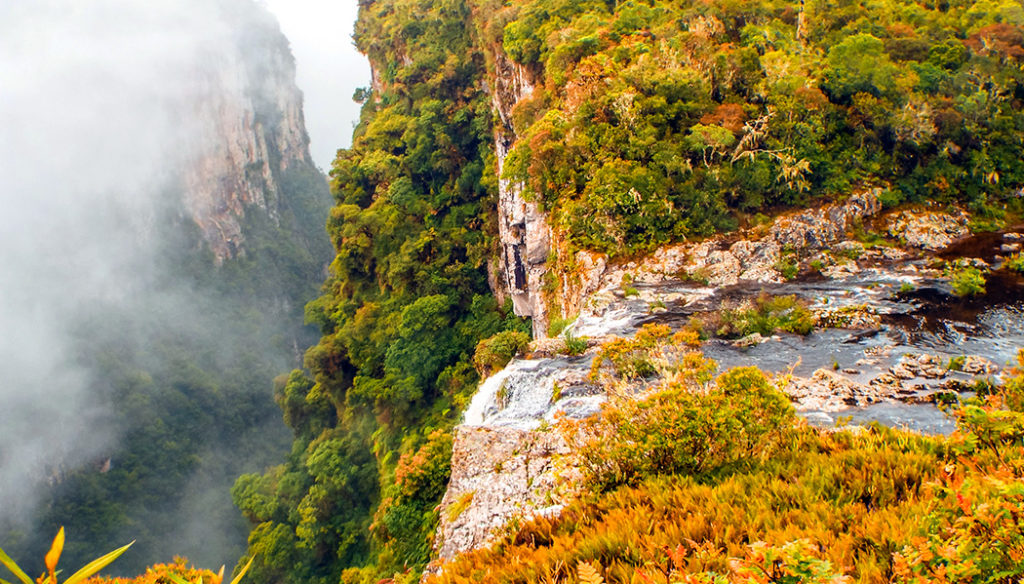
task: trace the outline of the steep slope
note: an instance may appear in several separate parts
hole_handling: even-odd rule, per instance
[[[898,1],[869,6],[811,2],[701,3],[679,2],[483,2],[478,10],[481,45],[488,52],[497,111],[502,122],[497,139],[507,191],[547,211],[508,221],[519,226],[515,239],[504,239],[507,280],[521,314],[535,314],[535,333],[546,334],[547,312],[557,320],[579,312],[579,271],[595,261],[579,249],[620,257],[646,254],[667,243],[702,236],[759,220],[756,213],[843,197],[863,185],[883,186],[885,203],[961,200],[983,217],[999,218],[1003,204],[1020,192],[1024,177],[1014,151],[1022,124],[1020,60],[1023,56],[1020,8],[1012,4],[968,2],[945,7]],[[518,202],[501,211],[508,218],[524,216]]]
[[[299,583],[367,580],[402,572],[417,573],[430,557],[429,537],[437,517],[434,508],[446,482],[451,441],[447,434],[478,380],[470,361],[477,342],[505,328],[521,326],[490,295],[486,267],[493,232],[494,190],[490,103],[479,87],[484,75],[482,55],[473,43],[469,8],[463,1],[412,2],[386,0],[363,5],[356,33],[357,45],[369,56],[375,76],[350,150],[340,152],[331,173],[335,202],[327,227],[337,253],[321,297],[307,307],[307,316],[320,327],[324,337],[305,356],[307,371],[293,371],[282,393],[282,408],[296,438],[288,462],[263,475],[243,475],[234,490],[235,501],[254,525],[248,552],[256,557],[252,575],[254,581]]]

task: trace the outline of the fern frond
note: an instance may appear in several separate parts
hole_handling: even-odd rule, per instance
[[[578,579],[581,584],[605,584],[605,582],[599,571],[599,565],[596,567],[591,563],[584,561],[580,561],[577,565]]]

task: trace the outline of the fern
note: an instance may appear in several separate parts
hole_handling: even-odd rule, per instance
[[[597,567],[589,562],[585,561],[581,561],[577,563],[578,579],[581,584],[605,584],[605,582],[599,571],[599,564]]]

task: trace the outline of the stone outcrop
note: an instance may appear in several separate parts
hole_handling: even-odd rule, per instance
[[[854,406],[862,406],[877,402],[887,397],[883,391],[870,385],[857,382],[839,373],[819,368],[808,378],[793,377],[783,390],[797,403],[799,409],[827,412],[835,412]]]
[[[881,211],[882,207],[879,197],[881,190],[877,188],[853,194],[841,204],[805,211],[782,218],[774,223],[770,231],[770,238],[780,245],[796,249],[821,248],[838,242],[845,238],[846,233],[856,221],[875,215]]]
[[[572,481],[562,481],[558,460],[569,452],[564,439],[558,431],[532,431],[503,427],[493,428],[464,426],[457,430],[454,443],[451,478],[440,508],[442,519],[434,545],[440,561],[452,559],[457,553],[483,546],[502,533],[502,528],[514,517],[525,519],[542,515],[558,514],[571,495],[564,487]]]
[[[969,234],[968,223],[968,217],[961,211],[957,210],[952,213],[939,213],[935,212],[921,213],[916,213],[909,211],[903,211],[893,218],[889,228],[890,235],[902,239],[907,246],[928,251],[938,251],[948,246],[954,241]]]
[[[216,55],[195,76],[201,80],[194,104],[195,121],[201,129],[183,176],[185,210],[198,226],[203,239],[219,262],[244,253],[243,227],[246,213],[252,209],[264,213],[275,223],[280,218],[282,174],[294,165],[313,168],[302,112],[302,95],[295,83],[295,66],[286,41],[272,17],[262,9],[253,9],[235,16],[242,19],[238,33],[226,45],[225,53]]]
[[[787,254],[799,253],[803,254],[845,244],[847,233],[855,223],[881,212],[880,189],[871,189],[853,194],[843,202],[779,217],[765,233],[759,236],[757,228],[741,233],[738,241],[723,234],[695,244],[681,244],[662,248],[641,262],[634,262],[612,268],[602,275],[605,282],[618,280],[627,272],[635,282],[654,284],[680,278],[701,282],[711,286],[730,286],[742,281],[766,283],[777,283],[785,281],[780,269],[788,259]],[[594,274],[587,274],[586,278],[595,279]]]

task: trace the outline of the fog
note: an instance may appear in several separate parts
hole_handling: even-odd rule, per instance
[[[371,86],[370,63],[355,47],[351,37],[358,10],[358,0],[263,0],[268,8],[278,19],[284,34],[288,37],[297,62],[297,80],[305,95],[305,116],[311,140],[311,149],[314,160],[322,169],[329,170],[338,148],[350,147],[354,126],[358,122],[360,106],[351,99],[357,88]]]
[[[206,90],[204,75],[217,74],[209,68],[231,54],[231,24],[211,0],[0,0],[0,243],[0,487],[0,524],[28,521],[36,510],[36,493],[67,470],[101,462],[118,443],[110,405],[94,394],[97,377],[80,359],[80,327],[113,306],[130,321],[132,314],[198,334],[209,334],[189,284],[174,285],[159,270],[163,250],[159,235],[162,222],[179,202],[179,168],[203,150],[202,137],[211,134],[192,113]],[[203,530],[190,519],[182,520],[192,538]],[[258,389],[269,394],[269,379]],[[226,346],[224,358],[231,359],[231,348]],[[215,545],[193,539],[193,545]]]

